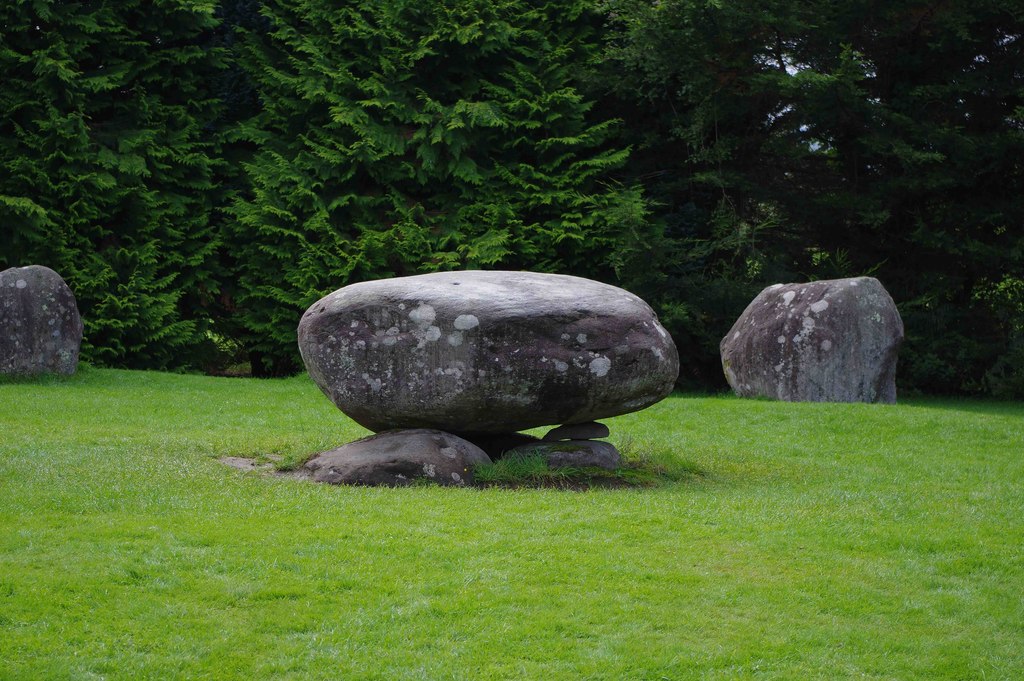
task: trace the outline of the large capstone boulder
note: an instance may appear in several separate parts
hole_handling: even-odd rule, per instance
[[[299,345],[306,367],[317,385],[344,413],[371,430],[418,427],[470,433],[505,433],[544,425],[586,422],[642,409],[661,400],[671,392],[679,367],[676,347],[650,307],[639,298],[617,287],[571,276],[505,271],[463,271],[431,274],[352,284],[324,297],[305,312],[298,329]]]
[[[719,346],[726,379],[737,395],[744,397],[767,397],[790,401],[895,403],[896,398],[895,375],[898,351],[904,336],[903,323],[893,300],[878,280],[868,277],[778,285],[765,288],[746,308]]]
[[[47,373],[70,375],[76,371],[83,332],[83,326],[74,295],[60,275],[46,267],[35,265],[26,267],[12,268],[0,272],[0,375],[33,375]]]
[[[444,485],[463,486],[472,482],[474,466],[491,462],[487,454],[471,443],[454,435],[435,430],[420,429],[383,432],[316,455],[303,466],[303,472],[315,481],[336,484],[403,486],[422,478]]]

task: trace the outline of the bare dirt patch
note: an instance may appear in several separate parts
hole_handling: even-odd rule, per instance
[[[466,486],[480,489],[489,488],[518,489],[555,489],[580,492],[596,489],[635,489],[655,486],[657,481],[648,477],[640,479],[610,475],[605,472],[596,472],[592,475],[582,472],[576,472],[571,475],[558,475],[516,480],[498,480],[476,481]],[[291,469],[279,470],[273,462],[262,461],[256,458],[232,456],[222,456],[217,459],[220,463],[245,472],[258,472],[276,477],[309,480],[313,479],[310,472],[302,467]]]
[[[216,459],[222,464],[244,471],[252,471],[256,470],[271,471],[274,469],[274,464],[269,462],[261,463],[256,459],[250,458],[231,456],[223,456]]]

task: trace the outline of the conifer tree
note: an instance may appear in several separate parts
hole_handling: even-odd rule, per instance
[[[617,97],[636,148],[631,171],[645,178],[679,253],[672,266],[681,324],[669,326],[689,357],[703,358],[703,378],[722,383],[717,342],[759,287],[774,282],[873,274],[882,280],[900,305],[908,335],[900,356],[900,386],[934,392],[982,392],[1024,396],[1024,203],[1018,200],[1024,183],[1024,5],[988,0],[966,3],[746,0],[711,2],[704,0],[603,0],[611,24],[603,81]],[[731,288],[741,294],[724,301],[720,294]]]
[[[591,104],[578,91],[579,72],[597,50],[597,18],[583,1],[531,2],[520,0],[390,0],[373,2],[269,1],[261,9],[269,29],[249,34],[244,63],[260,94],[262,110],[243,131],[259,150],[246,166],[249,187],[234,203],[235,226],[229,251],[237,260],[236,319],[256,360],[255,369],[279,374],[296,366],[295,327],[303,310],[320,296],[343,285],[360,280],[454,268],[525,268],[584,273],[615,270],[606,245],[629,223],[620,219],[642,202],[634,193],[601,184],[627,153],[608,143],[613,121],[590,119]]]
[[[218,241],[209,224],[212,167],[215,163],[214,148],[205,129],[216,111],[207,83],[219,67],[219,51],[202,48],[203,36],[214,27],[213,2],[171,0],[106,3],[33,0],[0,5],[0,200],[0,267],[31,263],[46,264],[64,275],[76,294],[85,324],[84,355],[95,362],[128,366],[162,367],[188,364],[206,326],[203,304],[215,288],[213,257]]]

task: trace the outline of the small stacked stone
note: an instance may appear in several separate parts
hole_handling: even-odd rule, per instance
[[[539,455],[545,458],[550,468],[583,468],[594,467],[613,470],[621,466],[621,454],[612,443],[600,441],[610,435],[608,427],[601,423],[592,421],[587,423],[562,425],[551,430],[540,440],[534,443],[525,444],[506,451],[505,456],[528,455]]]
[[[608,429],[594,420],[641,410],[670,394],[680,367],[675,345],[647,303],[622,289],[578,277],[524,272],[474,271],[439,273],[354,284],[336,291],[310,306],[298,326],[299,347],[308,372],[324,393],[348,416],[379,435],[360,441],[368,445],[360,451],[386,452],[378,456],[382,466],[401,471],[383,484],[406,484],[416,471],[443,484],[469,484],[474,464],[526,449],[545,452],[551,466],[619,466],[620,457],[611,444],[594,439],[608,436]],[[316,456],[306,467],[319,472],[324,481],[382,484],[376,474],[344,472],[339,461],[352,454],[338,454],[342,448]],[[540,440],[517,431],[547,425],[561,425]],[[401,434],[411,430],[441,433],[409,439]],[[425,459],[424,449],[435,449],[438,458]],[[440,465],[455,461],[453,471]]]

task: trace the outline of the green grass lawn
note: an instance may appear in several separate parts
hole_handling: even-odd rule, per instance
[[[693,473],[654,488],[576,492],[551,489],[338,488],[227,468],[216,457],[279,455],[290,461],[367,434],[339,413],[306,378],[266,381],[88,369],[72,379],[0,384],[0,678],[46,678],[713,679],[760,678],[1024,679],[1024,404],[915,400],[895,406],[803,404],[675,396],[641,413],[607,420],[615,444]]]

